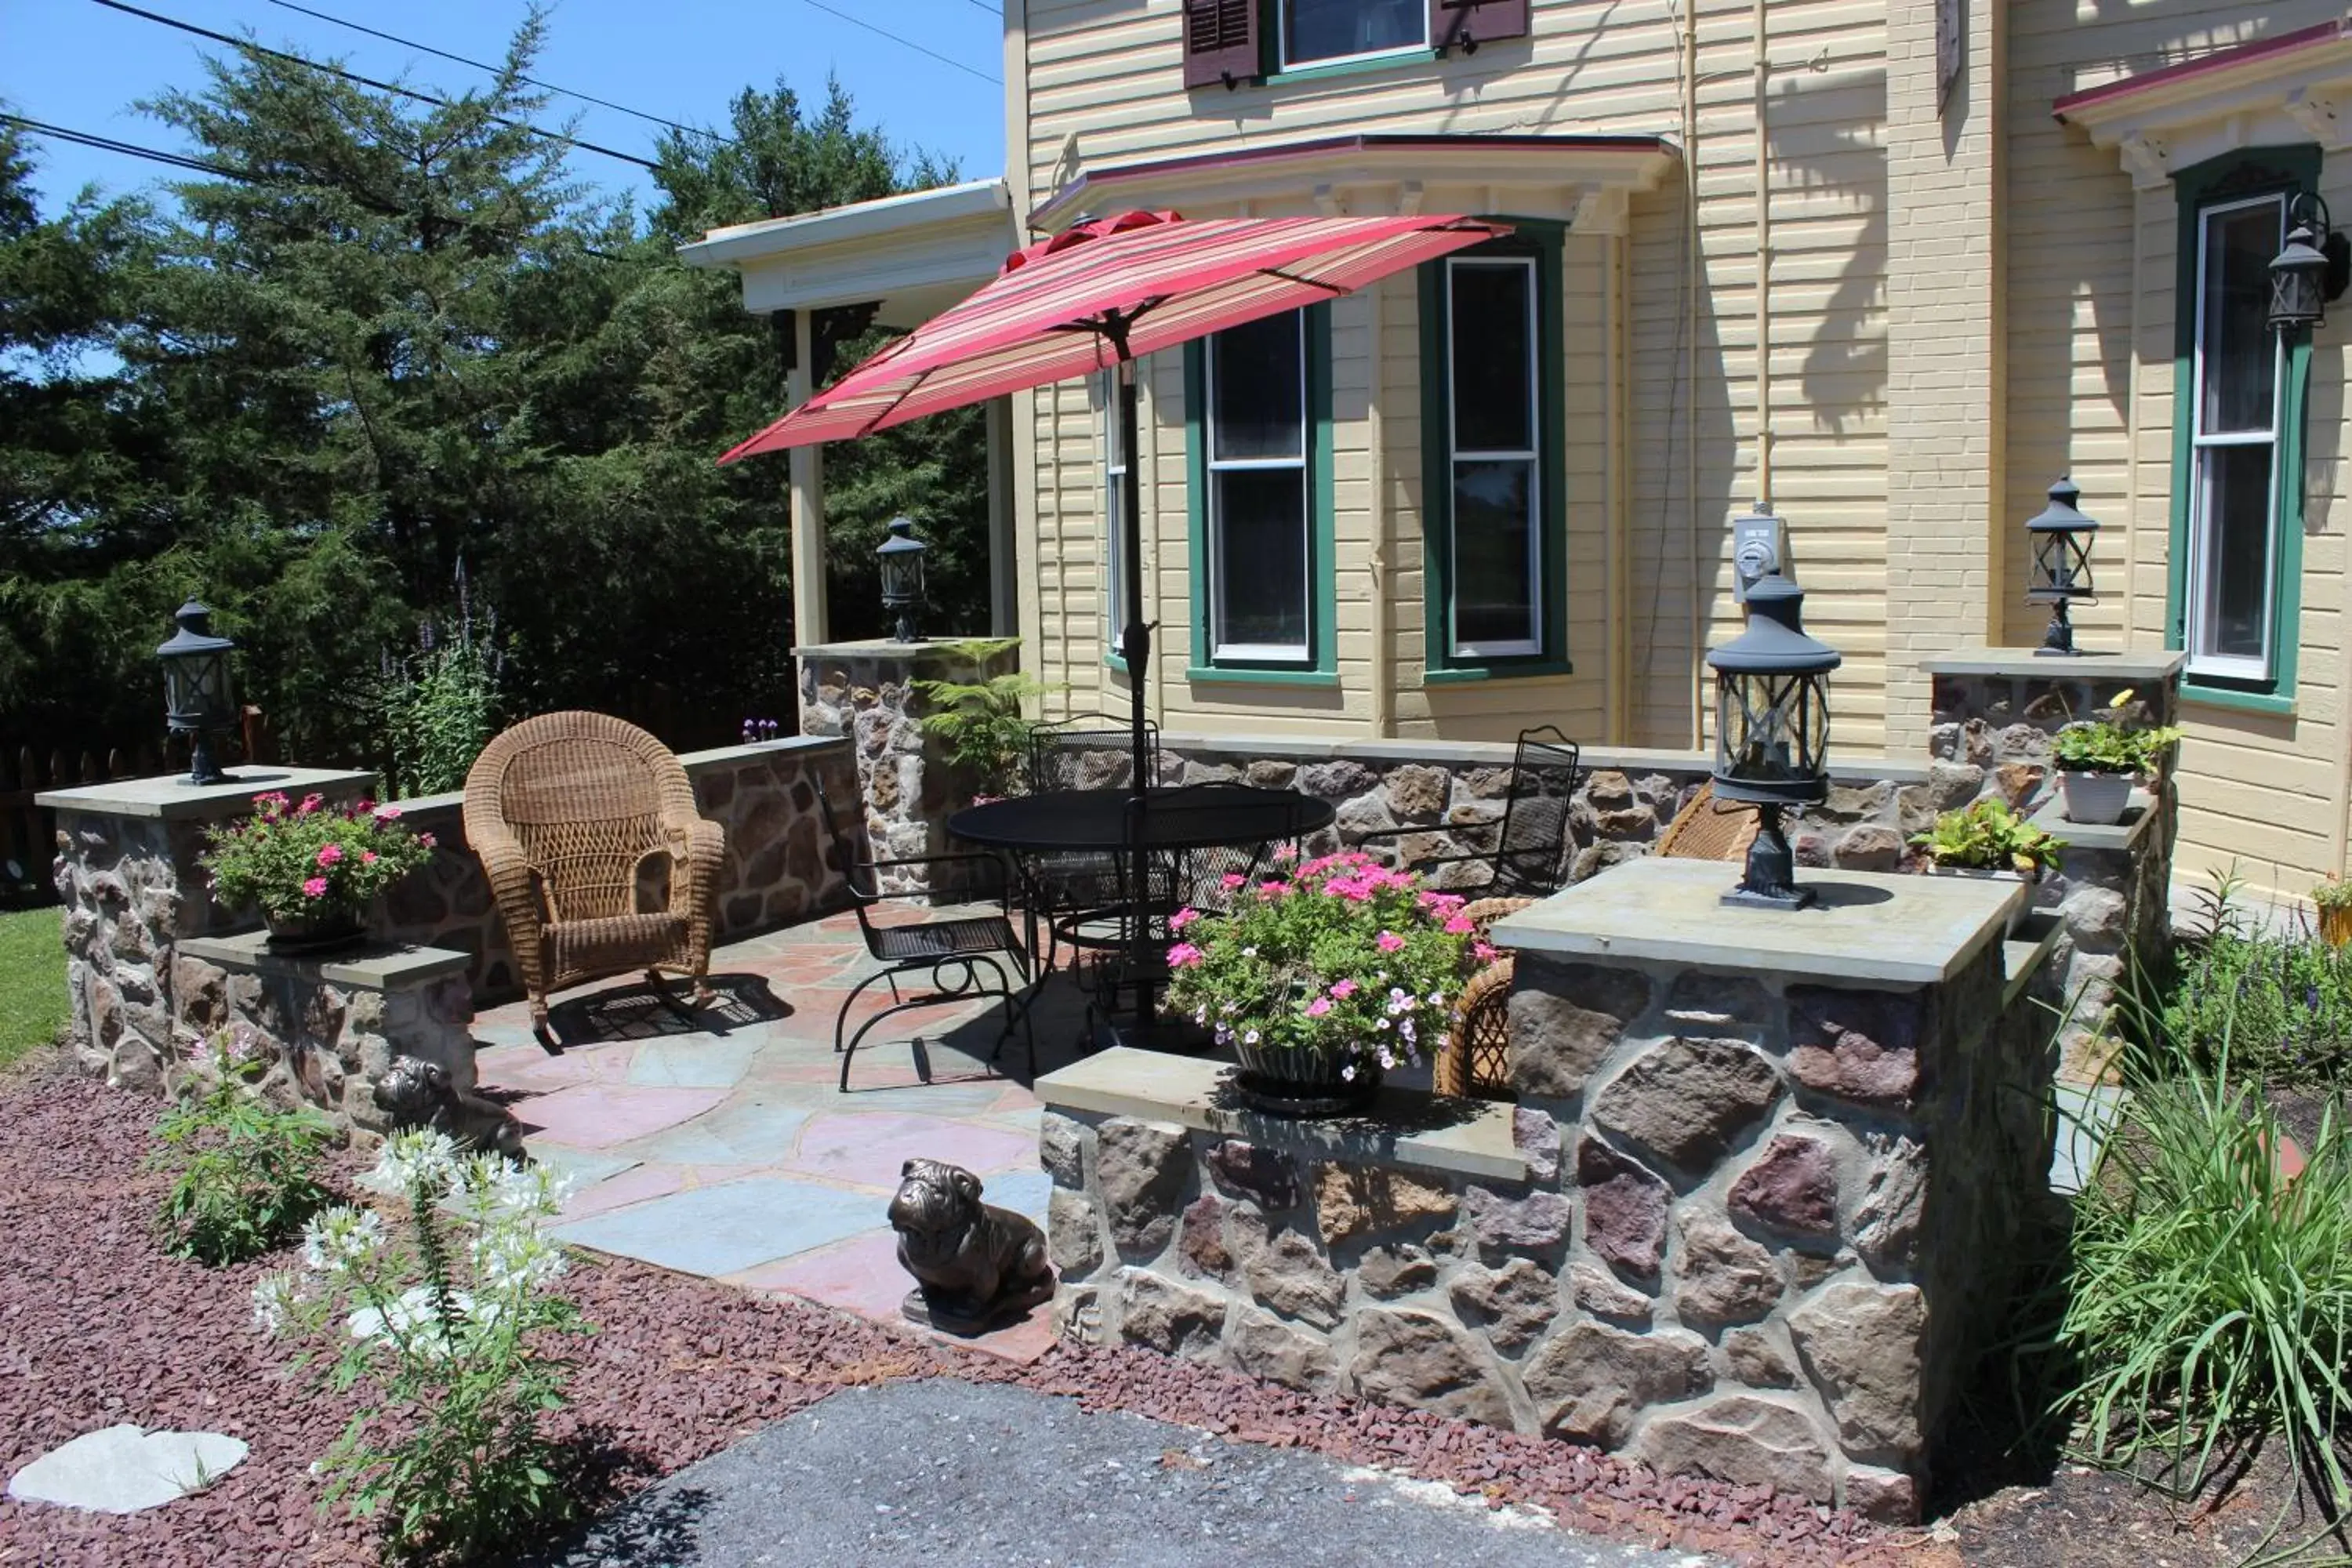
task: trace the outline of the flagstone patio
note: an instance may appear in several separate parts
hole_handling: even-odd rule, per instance
[[[961,1164],[982,1176],[985,1200],[1044,1222],[1049,1183],[1038,1162],[1039,1103],[1028,1089],[1034,1068],[1017,1032],[995,1068],[986,1062],[1002,1024],[997,1006],[967,1002],[900,1014],[870,1035],[855,1057],[849,1092],[840,1091],[832,1030],[844,995],[872,969],[853,916],[845,914],[724,947],[712,956],[717,1004],[688,1020],[664,1009],[640,981],[567,994],[551,1019],[565,1050],[551,1056],[532,1037],[524,1003],[488,1010],[475,1023],[480,1083],[520,1119],[530,1155],[573,1175],[575,1186],[556,1234],[567,1242],[768,1293],[790,1294],[895,1324],[911,1280],[898,1266],[886,1213],[903,1160],[919,1155]],[[1041,1071],[1072,1059],[1078,1037],[1077,997],[1065,982],[1047,987],[1034,1021]],[[1034,1359],[1052,1340],[1044,1310],[978,1342],[1014,1359]],[[859,1022],[890,1004],[887,987],[877,986],[851,1014]]]

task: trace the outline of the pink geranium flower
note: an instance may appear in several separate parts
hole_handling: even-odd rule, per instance
[[[1376,944],[1380,950],[1385,952],[1394,952],[1403,948],[1406,944],[1405,939],[1391,931],[1382,930],[1376,938]]]
[[[1329,987],[1330,996],[1341,1000],[1345,1000],[1353,994],[1359,988],[1358,983],[1352,979],[1344,978]]]
[[[324,803],[324,795],[315,792],[305,795],[296,809],[297,815],[307,816],[318,811]]]
[[[1305,1010],[1307,1016],[1313,1017],[1319,1017],[1330,1012],[1333,1006],[1329,997],[1318,996],[1309,1003]]]
[[[377,821],[390,821],[398,820],[403,815],[401,808],[390,804],[373,805],[371,813]]]
[[[1171,931],[1181,931],[1201,918],[1201,910],[1188,907],[1180,910],[1170,918],[1169,923]]]
[[[302,885],[302,890],[307,897],[315,899],[325,897],[330,884],[324,877],[314,877],[306,880]]]
[[[436,847],[436,836],[429,832],[417,834],[417,841],[425,847],[430,848]]]
[[[373,865],[378,860],[377,853],[370,849],[362,852],[361,858],[363,865]]]
[[[1462,915],[1456,914],[1444,921],[1442,930],[1450,934],[1467,934],[1475,931],[1475,922]]]
[[[1201,963],[1204,956],[1201,949],[1189,942],[1179,942],[1170,948],[1167,954],[1167,961],[1172,968],[1186,968]]]
[[[322,868],[331,868],[339,863],[344,858],[344,850],[340,844],[331,842],[320,847],[316,858],[317,865]]]

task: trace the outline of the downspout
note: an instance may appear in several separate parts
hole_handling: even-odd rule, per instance
[[[1757,503],[1759,510],[1769,511],[1772,506],[1771,297],[1769,272],[1772,257],[1771,243],[1768,128],[1769,63],[1766,0],[1754,0],[1752,13],[1753,88],[1754,100],[1756,245],[1755,316],[1757,335],[1755,389]]]
[[[1684,305],[1686,537],[1687,655],[1691,693],[1688,748],[1696,752],[1704,746],[1705,668],[1702,658],[1702,612],[1699,606],[1697,411],[1697,300],[1704,271],[1700,253],[1698,133],[1696,96],[1698,59],[1696,0],[1685,0],[1681,102],[1686,189]]]
[[[1369,569],[1370,581],[1372,655],[1370,725],[1375,739],[1392,739],[1395,732],[1393,609],[1390,597],[1391,585],[1392,512],[1388,493],[1384,414],[1383,298],[1387,285],[1381,282],[1362,291],[1370,319],[1366,324],[1372,351],[1366,427],[1369,443],[1372,535]]]

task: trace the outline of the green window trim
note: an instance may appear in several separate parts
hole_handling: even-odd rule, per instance
[[[1213,592],[1207,509],[1210,478],[1205,425],[1207,365],[1204,340],[1188,342],[1183,350],[1188,531],[1190,554],[1192,660],[1186,673],[1192,680],[1246,678],[1275,684],[1330,684],[1337,680],[1334,466],[1329,305],[1321,302],[1305,308],[1307,531],[1308,661],[1219,658],[1213,655]]]
[[[1562,297],[1564,225],[1555,220],[1500,217],[1516,227],[1513,237],[1422,265],[1419,279],[1420,348],[1423,396],[1423,518],[1426,683],[1570,673],[1565,606],[1566,513]],[[1446,479],[1453,462],[1447,376],[1449,324],[1445,295],[1446,266],[1451,259],[1532,253],[1536,259],[1538,381],[1539,568],[1536,583],[1543,595],[1543,648],[1532,654],[1478,658],[1454,656],[1451,620],[1453,596],[1452,486]]]
[[[2186,649],[2186,624],[2190,521],[2196,469],[2196,363],[2202,214],[2207,205],[2271,194],[2317,191],[2322,154],[2315,143],[2242,149],[2181,170],[2174,178],[2178,208],[2175,310],[2174,425],[2168,567],[2167,647]],[[2304,472],[2311,333],[2303,332],[2289,345],[2273,470],[2275,540],[2272,604],[2273,670],[2268,679],[2236,679],[2183,669],[2183,700],[2257,712],[2293,714],[2297,667],[2305,496]]]

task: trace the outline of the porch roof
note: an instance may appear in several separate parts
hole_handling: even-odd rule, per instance
[[[2117,150],[2141,189],[2160,186],[2181,169],[2244,147],[2315,141],[2330,152],[2346,146],[2352,130],[2352,18],[2342,18],[2222,48],[2194,58],[2120,77],[2061,97],[2053,105],[2053,118],[2085,130],[2095,145]]]
[[[1270,216],[1276,205],[1309,205],[1316,212],[1353,214],[1462,211],[1488,216],[1553,216],[1590,228],[1612,229],[1622,223],[1626,194],[1652,188],[1679,159],[1679,149],[1663,135],[1355,134],[1268,145],[1246,143],[1210,153],[1085,170],[1066,183],[1030,215],[1031,227],[1057,230],[1094,208],[1102,213],[1186,202],[1251,205],[1252,216]]]
[[[733,268],[741,276],[745,309],[759,313],[878,302],[877,319],[884,325],[910,328],[964,298],[994,275],[1020,239],[1005,180],[993,178],[711,230],[700,240],[678,247],[688,266]]]

